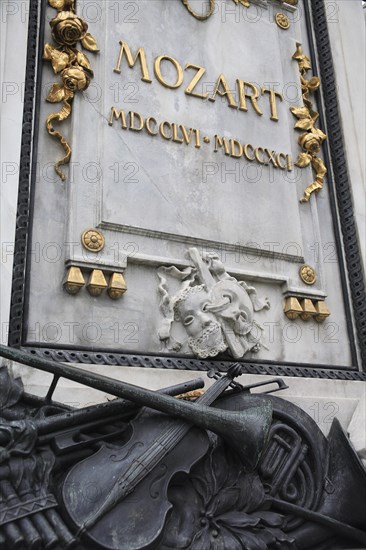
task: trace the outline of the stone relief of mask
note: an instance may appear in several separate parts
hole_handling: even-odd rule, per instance
[[[262,328],[254,318],[255,312],[269,308],[269,300],[260,300],[254,288],[249,286],[243,281],[238,281],[227,273],[223,264],[215,254],[200,254],[196,248],[189,248],[188,253],[192,266],[180,271],[176,266],[167,267],[163,266],[158,269],[160,299],[160,307],[164,317],[159,333],[159,337],[169,351],[180,351],[183,344],[172,336],[173,322],[181,324],[184,328],[187,336],[186,342],[190,351],[199,358],[213,357],[227,350],[231,356],[237,359],[243,357],[248,351],[257,352],[264,345],[262,337]],[[179,290],[174,293],[169,293],[169,279],[179,280]]]

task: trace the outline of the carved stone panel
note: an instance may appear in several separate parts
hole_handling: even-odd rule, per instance
[[[321,111],[320,76],[315,73],[303,3],[249,2],[218,1],[201,4],[176,0],[148,0],[127,6],[125,2],[51,1],[38,13],[45,27],[39,43],[44,61],[38,68],[40,86],[45,92],[37,102],[32,193],[31,227],[26,266],[26,283],[22,297],[26,306],[21,322],[12,324],[11,339],[22,345],[37,348],[163,356],[205,359],[211,358],[355,368],[357,364],[354,341],[348,336],[352,328],[333,197]],[[202,309],[211,322],[206,330],[189,317],[201,317]]]

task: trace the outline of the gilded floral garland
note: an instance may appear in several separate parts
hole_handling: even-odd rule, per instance
[[[59,166],[69,164],[72,152],[70,145],[61,133],[52,126],[54,121],[61,122],[67,119],[72,111],[72,101],[76,92],[87,90],[93,74],[89,60],[86,55],[76,48],[77,42],[81,42],[82,46],[89,51],[98,52],[96,41],[91,34],[87,32],[88,26],[86,22],[75,14],[75,0],[48,0],[49,5],[58,11],[57,15],[50,21],[52,36],[58,46],[46,43],[44,47],[44,59],[51,62],[54,73],[61,76],[62,82],[53,84],[47,98],[48,102],[57,103],[62,102],[63,106],[59,112],[52,113],[47,117],[46,125],[49,134],[59,140],[65,151],[65,156],[55,164],[55,171],[63,181],[67,178]]]
[[[303,52],[301,45],[297,44],[297,49],[293,57],[299,64],[302,92],[304,106],[290,109],[293,114],[298,120],[295,125],[296,130],[306,130],[299,138],[299,143],[303,150],[299,155],[296,164],[297,166],[302,168],[311,164],[316,174],[316,179],[305,190],[300,202],[308,202],[313,192],[317,193],[322,189],[324,178],[327,172],[324,162],[317,154],[320,150],[322,143],[328,137],[320,129],[315,127],[320,114],[313,110],[309,94],[315,92],[320,87],[320,79],[314,76],[308,80],[305,78],[306,74],[311,68],[310,59]]]

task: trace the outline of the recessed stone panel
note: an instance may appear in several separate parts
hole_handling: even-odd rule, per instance
[[[318,86],[309,56],[311,51],[302,2],[295,8],[273,2],[250,2],[249,8],[229,0],[216,0],[214,13],[203,21],[192,15],[181,0],[150,0],[134,3],[99,1],[77,3],[75,17],[86,21],[100,51],[96,51],[88,34],[68,51],[51,34],[48,21],[64,17],[49,5],[44,16],[46,21],[44,42],[51,45],[42,68],[42,84],[36,116],[34,202],[27,279],[27,318],[23,333],[24,345],[106,352],[194,357],[204,360],[218,358],[350,367],[355,364],[347,330],[347,305],[338,254],[338,236],[334,231],[332,198],[325,163],[325,136],[315,114],[322,109]],[[79,74],[74,97],[62,96],[67,105],[57,102],[76,73],[66,73],[70,68],[85,71],[91,83],[86,88]],[[70,146],[72,156],[59,166],[64,178],[62,182],[53,165],[64,156],[68,146],[56,135],[50,136],[45,126],[46,119]],[[316,274],[310,285],[300,278],[300,268],[306,263]],[[281,27],[275,17],[280,10],[290,21],[287,29]],[[317,186],[307,202],[299,202],[311,182]],[[196,13],[204,13],[209,3],[192,2]],[[55,71],[54,57],[64,63],[67,55],[69,66]],[[64,121],[50,115],[72,107]],[[205,313],[208,330],[196,319]],[[88,57],[71,58],[77,50]]]

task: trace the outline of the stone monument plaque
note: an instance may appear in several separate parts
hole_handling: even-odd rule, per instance
[[[137,2],[94,0],[50,0],[40,6],[32,5],[32,19],[36,28],[30,53],[35,63],[35,79],[31,157],[32,169],[22,176],[28,202],[25,259],[14,287],[10,342],[62,360],[201,369],[205,361],[241,361],[262,373],[271,372],[272,363],[286,368],[321,369],[333,364],[351,373],[359,362],[351,336],[354,308],[349,297],[346,267],[342,252],[341,219],[336,209],[335,186],[321,85],[322,76],[314,42],[314,9],[301,1],[281,2],[261,0],[144,0]],[[17,300],[25,306],[20,313]]]

